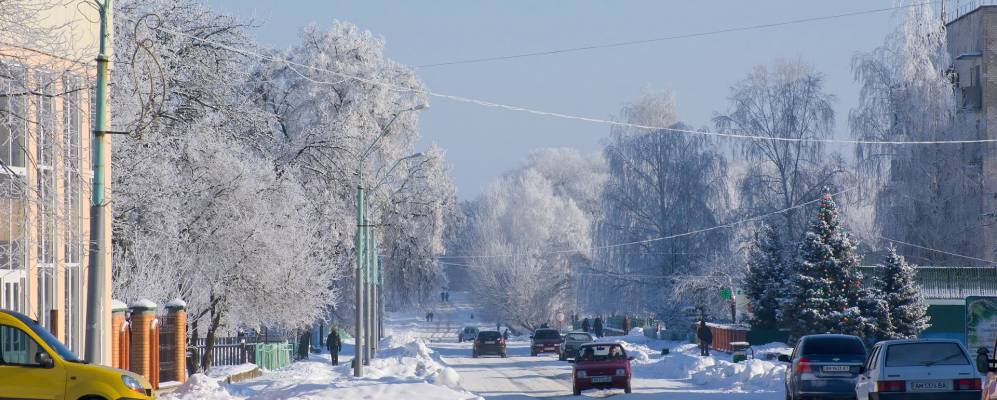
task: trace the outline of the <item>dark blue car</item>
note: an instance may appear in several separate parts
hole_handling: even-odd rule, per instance
[[[781,361],[790,363],[786,373],[786,400],[833,399],[856,399],[855,390],[856,381],[867,354],[866,348],[860,338],[849,335],[821,334],[804,336],[798,341],[791,356],[780,356]]]

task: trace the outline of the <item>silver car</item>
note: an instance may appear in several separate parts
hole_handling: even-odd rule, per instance
[[[478,327],[468,326],[463,328],[458,333],[458,343],[468,341],[472,342],[477,338],[479,331]]]
[[[921,339],[919,340],[895,340],[880,342],[875,345],[868,360],[863,367],[856,386],[856,394],[859,400],[896,400],[919,399],[942,400],[977,400],[982,398],[982,379],[968,351],[962,343],[956,340],[940,339]]]

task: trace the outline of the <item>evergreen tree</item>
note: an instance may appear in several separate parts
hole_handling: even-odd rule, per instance
[[[879,289],[888,308],[892,324],[892,337],[908,339],[916,337],[929,326],[928,322],[927,307],[916,285],[916,267],[907,263],[903,256],[897,254],[896,250],[891,244],[884,264],[881,265],[881,275],[879,281]]]
[[[864,294],[861,288],[862,274],[858,271],[859,261],[855,247],[841,223],[833,200],[828,189],[824,188],[818,211],[799,246],[799,252],[791,273],[788,294],[781,317],[795,338],[808,334],[833,332],[863,335],[869,328],[870,320],[862,317],[860,304]]]
[[[773,329],[779,326],[778,314],[785,287],[785,269],[783,255],[783,250],[778,231],[770,225],[764,223],[756,233],[750,248],[747,263],[747,270],[745,278],[745,294],[749,299],[753,315],[751,323],[754,328]]]

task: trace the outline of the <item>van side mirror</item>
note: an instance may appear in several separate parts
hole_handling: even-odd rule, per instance
[[[784,354],[780,354],[778,357],[778,361],[788,363],[792,362],[789,356]]]
[[[977,369],[980,373],[985,374],[992,372],[997,372],[997,360],[993,359],[990,359],[986,353],[978,353],[976,360],[976,365]]]
[[[44,351],[40,350],[35,354],[35,360],[38,365],[44,368],[50,368],[54,366],[54,361],[48,353]]]

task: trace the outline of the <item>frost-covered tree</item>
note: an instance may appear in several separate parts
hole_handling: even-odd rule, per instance
[[[796,139],[805,141],[765,140],[743,140],[739,145],[739,153],[744,157],[745,171],[739,182],[740,214],[755,215],[793,207],[817,198],[823,186],[834,186],[846,170],[839,156],[828,152],[822,143],[805,140],[827,138],[832,134],[835,114],[833,108],[834,96],[825,92],[823,75],[807,64],[797,61],[780,61],[771,67],[759,66],[731,88],[729,112],[714,118],[715,124],[721,131],[776,139]],[[774,223],[788,247],[799,238],[806,224],[806,213],[795,208],[780,214],[783,222]]]
[[[784,257],[785,251],[782,247],[784,243],[779,236],[778,230],[767,224],[762,224],[756,232],[747,256],[747,269],[744,280],[744,293],[748,298],[751,304],[753,317],[751,321],[753,327],[765,329],[777,328],[779,324],[779,312],[783,299],[786,295],[786,270]]]
[[[531,331],[544,323],[552,323],[557,312],[570,313],[574,308],[572,288],[572,261],[580,257],[587,257],[587,250],[590,244],[590,223],[585,213],[572,198],[557,195],[554,183],[536,169],[526,167],[509,173],[490,185],[476,202],[475,211],[469,218],[471,258],[469,272],[476,300],[489,317],[516,324]]]
[[[841,223],[831,194],[825,189],[816,214],[799,246],[799,253],[789,276],[787,299],[783,307],[780,319],[796,339],[806,334],[835,332],[862,335],[868,330],[865,322],[858,319],[862,317],[860,304],[862,277],[859,267],[859,259],[853,243]]]
[[[927,308],[916,282],[917,267],[907,263],[903,256],[899,255],[894,247],[890,246],[885,260],[879,267],[880,275],[877,280],[878,288],[889,312],[892,330],[889,332],[892,338],[903,339],[917,338],[921,332],[928,328],[929,317],[927,313]]]
[[[413,154],[418,137],[417,114],[411,110],[427,104],[424,86],[410,69],[386,57],[382,40],[350,23],[336,21],[328,30],[312,26],[303,29],[299,42],[287,51],[273,53],[274,61],[264,63],[254,75],[257,102],[277,117],[271,127],[272,137],[277,144],[279,174],[294,174],[303,184],[311,206],[327,229],[320,234],[322,242],[331,243],[325,250],[329,259],[340,260],[334,268],[349,270],[353,252],[355,191],[358,184],[367,187],[368,221],[373,224],[382,261],[389,306],[412,307],[429,300],[443,282],[444,277],[435,259],[442,251],[443,221],[455,208],[454,188],[448,177],[442,151],[431,149],[421,156],[396,162]],[[348,318],[352,302],[334,306],[335,316]],[[351,270],[344,279],[333,282],[335,287],[347,289],[353,286]],[[362,76],[363,80],[346,78],[345,75]],[[375,84],[371,81],[387,82],[392,85]]]
[[[944,26],[929,4],[913,4],[898,15],[898,24],[881,46],[867,53],[856,54],[852,63],[855,79],[861,86],[858,106],[850,112],[849,123],[853,136],[864,140],[885,141],[918,141],[974,139],[976,121],[957,118],[955,95]],[[855,148],[860,172],[873,179],[868,181],[875,207],[875,221],[883,236],[961,254],[981,254],[979,239],[983,223],[979,217],[986,210],[981,210],[979,199],[984,196],[981,175],[970,166],[985,156],[977,145],[913,146],[863,145]],[[966,260],[912,247],[904,247],[901,253],[918,262],[944,265],[961,264]],[[973,79],[968,76],[958,79]]]
[[[722,221],[729,201],[726,186],[726,160],[712,148],[708,139],[663,129],[655,131],[618,126],[613,129],[603,152],[609,171],[609,177],[602,195],[602,219],[596,231],[595,247],[604,246],[594,254],[596,268],[609,274],[593,275],[579,290],[588,294],[590,299],[582,305],[590,311],[638,310],[659,312],[663,316],[679,316],[685,301],[675,301],[675,279],[696,276],[713,256],[728,249],[729,234],[719,230],[665,240],[648,240],[717,225]],[[645,95],[622,109],[619,120],[633,124],[690,129],[678,121],[672,96],[668,93]],[[626,278],[632,274],[650,276],[651,280]],[[636,243],[628,246],[614,246],[619,243]]]

